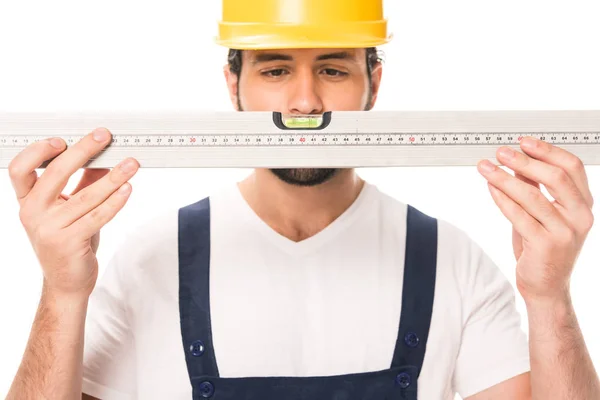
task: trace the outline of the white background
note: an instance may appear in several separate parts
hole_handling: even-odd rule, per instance
[[[220,1],[79,1],[5,1],[0,1],[0,111],[45,111],[232,110],[222,75],[226,51],[211,42],[221,10]],[[534,0],[477,1],[473,0],[438,0],[390,1],[385,4],[395,41],[381,48],[386,54],[383,84],[376,110],[600,109],[600,61],[598,50],[600,4],[595,0],[548,1]],[[361,169],[357,172],[385,191],[467,231],[487,251],[514,285],[514,261],[511,245],[511,226],[491,199],[485,181],[473,167],[409,168]],[[0,170],[0,395],[5,396],[19,364],[38,302],[41,284],[40,267],[18,218],[18,207],[6,170]],[[250,170],[167,169],[141,169],[132,180],[133,192],[127,206],[103,229],[99,255],[102,275],[108,259],[130,230],[165,207],[187,205],[230,183],[243,178]],[[600,366],[600,324],[597,317],[600,247],[599,229],[596,223],[579,258],[572,280],[572,294],[579,320],[594,362]],[[587,167],[593,196],[600,201],[600,167]],[[527,329],[526,310],[517,292],[524,329]],[[71,192],[82,173],[73,176],[66,191]]]

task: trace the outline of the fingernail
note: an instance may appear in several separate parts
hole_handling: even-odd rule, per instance
[[[63,146],[63,141],[58,138],[54,138],[50,140],[50,142],[51,146],[57,148],[57,149],[61,149]]]
[[[484,172],[492,172],[496,169],[495,165],[488,161],[489,160],[485,160],[480,163],[479,164],[480,169]]]
[[[130,185],[126,183],[118,189],[118,193],[121,195],[125,195],[129,194],[131,187]]]
[[[109,135],[108,131],[102,128],[98,129],[97,129],[93,132],[93,136],[94,140],[99,141],[97,142],[102,142],[108,139]]]
[[[124,172],[128,173],[133,171],[135,168],[135,162],[132,160],[126,160],[120,165],[120,169]]]
[[[509,148],[501,148],[499,151],[499,153],[503,158],[508,159],[512,159],[515,155],[515,151]]]

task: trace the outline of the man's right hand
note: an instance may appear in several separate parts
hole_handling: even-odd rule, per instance
[[[78,295],[89,296],[94,288],[98,274],[98,264],[96,253],[99,243],[100,229],[111,220],[123,208],[129,197],[131,186],[127,181],[135,175],[139,167],[138,161],[129,157],[113,169],[85,169],[82,177],[76,188],[70,196],[62,193],[70,177],[92,157],[104,149],[111,141],[112,135],[105,129],[97,129],[67,149],[64,140],[55,137],[59,147],[53,147],[48,139],[28,145],[12,160],[8,168],[11,181],[20,205],[20,218],[43,270],[45,287],[56,295]],[[36,171],[42,163],[55,157],[39,178]],[[127,172],[120,167],[128,160],[133,163]],[[94,133],[105,133],[99,141],[94,139]]]

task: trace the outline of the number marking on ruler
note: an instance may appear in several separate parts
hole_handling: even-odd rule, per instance
[[[90,168],[111,168],[126,157],[135,157],[142,167],[368,167],[386,166],[474,165],[483,157],[495,162],[495,153],[498,147],[507,145],[518,149],[520,141],[526,136],[532,136],[572,152],[588,164],[600,165],[600,111],[539,111],[383,112],[379,111],[363,112],[344,111],[312,116],[298,116],[267,112],[167,113],[149,115],[143,114],[0,114],[0,168],[6,168],[17,153],[34,142],[57,136],[63,138],[69,147],[74,145],[93,129],[103,126],[113,132],[112,142],[84,166]],[[40,166],[45,169],[51,159]]]

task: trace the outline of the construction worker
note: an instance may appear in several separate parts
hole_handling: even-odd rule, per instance
[[[140,165],[134,160],[124,168],[86,172],[80,186],[69,196],[60,194],[69,176],[110,142],[109,131],[99,129],[65,151],[64,141],[34,143],[13,159],[10,170],[23,221],[44,271],[44,291],[26,352],[8,399],[61,398],[140,399],[291,400],[453,399],[456,393],[469,400],[600,399],[600,386],[569,300],[568,279],[593,221],[592,200],[584,169],[577,157],[552,145],[529,139],[521,141],[522,152],[511,153],[499,148],[497,159],[516,173],[515,177],[483,160],[478,166],[497,205],[512,224],[518,289],[527,306],[530,341],[521,329],[512,286],[481,248],[458,228],[391,197],[357,175],[353,169],[256,169],[244,180],[195,203],[162,213],[130,236],[111,260],[101,281],[96,286],[99,231],[123,207],[132,188],[128,182]],[[231,49],[224,73],[233,106],[240,111],[278,111],[295,114],[320,114],[327,111],[372,109],[383,77],[377,47],[390,40],[381,0],[224,0],[218,43]],[[33,172],[38,165],[60,153],[39,179]],[[539,184],[545,185],[557,201],[553,205],[540,193]]]

